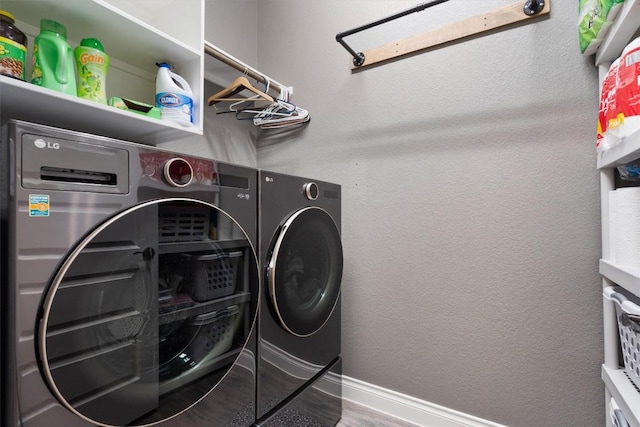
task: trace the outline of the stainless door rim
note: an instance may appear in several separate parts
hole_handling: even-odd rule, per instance
[[[254,247],[246,232],[235,219],[226,212],[213,204],[201,200],[186,198],[165,198],[152,200],[128,208],[107,220],[83,239],[80,243],[65,260],[61,268],[56,274],[51,286],[48,290],[43,305],[43,311],[40,321],[38,335],[38,345],[42,366],[41,372],[45,375],[47,382],[56,398],[70,411],[87,422],[103,427],[118,427],[91,419],[76,410],[66,399],[58,388],[52,375],[47,354],[46,336],[48,321],[54,298],[62,281],[70,267],[79,255],[90,242],[106,228],[123,217],[136,210],[155,204],[170,202],[188,202],[202,204],[223,212],[237,224],[246,236],[254,257],[255,265],[259,265]],[[148,424],[148,426],[159,424],[177,416],[193,407],[197,401],[185,409],[162,420]],[[256,309],[249,329],[253,330],[257,320],[258,310]],[[261,292],[260,280],[257,280],[258,290],[258,296]],[[241,355],[247,344],[246,341],[237,357]],[[220,381],[225,380],[223,375]],[[138,425],[142,427],[146,425]]]
[[[275,273],[281,248],[285,237],[290,226],[297,220],[299,216],[308,211],[313,210],[317,210],[326,214],[336,228],[337,235],[340,236],[339,230],[330,214],[325,210],[319,207],[306,207],[297,211],[288,218],[282,226],[279,233],[275,244],[271,252],[267,270],[269,293],[273,303],[273,307],[278,317],[279,322],[285,330],[295,336],[303,338],[308,337],[313,335],[323,328],[333,313],[337,304],[341,291],[341,285],[338,286],[338,292],[332,306],[331,310],[325,318],[321,325],[311,332],[304,334],[297,332],[290,327],[285,320],[277,301],[276,288],[276,275]]]

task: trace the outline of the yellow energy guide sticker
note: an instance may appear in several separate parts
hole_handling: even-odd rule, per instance
[[[50,206],[49,195],[29,195],[29,217],[48,217],[50,212]]]

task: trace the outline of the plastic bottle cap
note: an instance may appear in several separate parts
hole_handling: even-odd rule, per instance
[[[66,27],[56,21],[47,19],[41,19],[40,24],[40,31],[49,31],[54,32],[58,34],[64,38],[66,38],[67,33],[66,32]]]
[[[156,64],[158,67],[171,69],[171,65],[167,63],[163,62],[161,63],[156,63]]]
[[[4,10],[0,10],[0,15],[3,15],[9,18],[13,21],[15,22],[15,18],[14,15],[9,12]]]
[[[94,38],[86,38],[81,40],[80,46],[92,48],[98,50],[102,52],[104,52],[104,48],[102,44],[98,39]]]

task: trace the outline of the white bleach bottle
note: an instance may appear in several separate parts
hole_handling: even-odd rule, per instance
[[[191,88],[184,78],[172,72],[170,64],[166,63],[157,63],[158,67],[158,72],[156,78],[156,88],[155,105],[161,110],[161,120],[169,121],[186,126],[193,126],[193,94]]]

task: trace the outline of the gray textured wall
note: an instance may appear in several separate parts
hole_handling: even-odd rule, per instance
[[[179,151],[188,154],[202,156],[252,167],[257,167],[256,137],[258,132],[252,123],[239,121],[231,114],[218,114],[226,108],[223,104],[217,109],[212,106],[204,105],[203,128],[203,135],[159,144],[162,148]],[[228,0],[206,0],[205,5],[205,39],[252,67],[257,67],[257,0],[232,1]],[[205,63],[205,76],[210,76],[214,81],[205,81],[204,90],[204,101],[243,74],[221,62],[207,59]]]
[[[295,88],[294,101],[311,112],[312,122],[302,129],[257,132],[257,159],[260,167],[342,183],[343,189],[343,233],[346,264],[343,285],[343,374],[508,426],[602,426],[604,422],[604,390],[599,377],[602,358],[601,289],[597,266],[600,251],[598,174],[595,169],[594,131],[597,112],[597,73],[591,59],[580,56],[577,41],[577,3],[553,0],[549,18],[433,50],[358,73],[349,71],[350,55],[334,41],[337,33],[417,5],[414,0],[259,0],[258,5],[258,65],[262,71]],[[442,5],[346,39],[359,51],[514,2],[454,0]]]
[[[220,114],[211,106],[205,106],[203,124],[203,136],[199,135],[158,144],[160,148],[197,156],[201,156],[246,166],[257,167],[257,153],[256,146],[257,130],[251,122],[238,122],[232,114]],[[205,99],[223,88],[209,82],[205,82],[204,88],[205,92]]]

